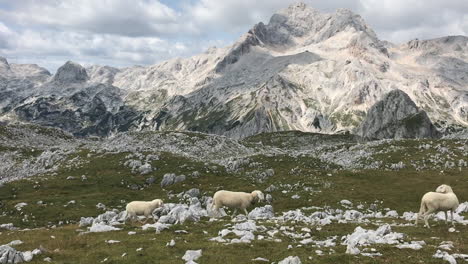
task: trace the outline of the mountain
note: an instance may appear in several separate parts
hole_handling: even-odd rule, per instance
[[[0,60],[0,121],[38,123],[43,125],[60,127],[76,135],[89,135],[108,136],[115,132],[130,130],[191,130],[240,138],[263,132],[294,130],[327,133],[337,133],[356,130],[364,119],[369,109],[391,91],[398,89],[404,92],[419,109],[426,112],[437,128],[447,131],[468,127],[468,38],[464,36],[452,36],[429,40],[415,40],[399,45],[380,40],[360,16],[346,9],[339,9],[333,13],[322,13],[299,2],[274,14],[268,23],[258,23],[232,45],[224,48],[211,48],[201,54],[188,58],[177,58],[146,67],[137,66],[119,69],[106,66],[93,66],[85,69],[76,63],[68,62],[53,76],[35,66],[10,64],[4,59]]]
[[[398,139],[405,138],[437,138],[440,134],[429,119],[426,112],[419,109],[406,93],[398,89],[392,91],[385,95],[383,99],[379,101],[368,110],[366,117],[358,128],[358,135],[366,139],[375,139],[394,138]]]

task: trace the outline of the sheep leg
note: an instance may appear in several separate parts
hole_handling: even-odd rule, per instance
[[[142,222],[141,220],[140,223],[145,224],[146,224],[146,223],[148,220],[148,215],[146,214],[144,214],[145,218],[146,219]]]
[[[420,214],[418,213],[416,213],[416,218],[415,223],[416,227],[418,225],[418,221],[420,217]]]
[[[445,224],[449,223],[448,222],[448,216],[447,211],[444,211],[445,217]]]
[[[134,222],[134,215],[130,214],[128,214],[126,220],[126,222],[129,218],[131,224],[132,223]]]
[[[212,216],[217,218],[219,215],[220,214],[219,209],[215,204],[214,201],[211,206],[211,210]]]
[[[248,212],[245,208],[244,210],[246,218],[248,216]]]
[[[430,227],[428,220],[431,215],[435,210],[433,209],[429,209],[424,213],[424,217],[425,225],[427,228],[431,228]]]
[[[451,224],[454,225],[454,214],[453,210],[450,210],[451,214]]]
[[[231,218],[235,218],[234,217],[237,211],[237,208],[236,208],[233,213]]]

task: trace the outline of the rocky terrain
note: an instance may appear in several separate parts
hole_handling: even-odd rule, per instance
[[[325,133],[354,132],[361,124],[370,108],[390,91],[398,89],[406,93],[413,102],[404,112],[409,114],[414,107],[425,112],[413,117],[426,124],[430,118],[438,130],[444,133],[458,131],[468,126],[468,38],[464,36],[451,36],[429,40],[415,40],[399,45],[380,40],[360,16],[344,8],[332,13],[322,13],[300,2],[278,12],[272,16],[268,24],[258,23],[231,46],[223,48],[211,48],[204,53],[188,58],[177,58],[147,67],[138,66],[120,69],[104,66],[93,66],[85,69],[76,63],[67,62],[53,76],[46,70],[35,65],[10,64],[3,57],[0,61],[0,120],[10,123],[25,122],[61,128],[75,135],[82,136],[88,135],[107,136],[123,131],[187,130],[223,135],[234,138],[242,138],[262,132],[293,130]],[[377,135],[365,135],[371,137],[401,137],[435,135],[434,127],[421,128],[427,132],[404,129],[390,133],[385,131],[394,129],[381,127]]]
[[[388,139],[368,141],[353,135],[331,135],[293,131],[260,134],[240,140],[221,136],[190,132],[125,132],[106,138],[76,138],[62,130],[34,125],[3,125],[0,129],[0,258],[13,264],[24,261],[77,263],[76,258],[89,263],[108,262],[128,263],[150,261],[155,258],[168,263],[216,263],[227,259],[241,263],[300,263],[337,261],[352,263],[371,263],[387,261],[412,263],[467,260],[468,256],[466,236],[468,221],[468,199],[466,195],[468,163],[468,139],[462,138],[414,139]],[[441,183],[451,184],[462,203],[455,213],[455,226],[445,225],[443,212],[430,221],[433,227],[430,231],[413,224],[422,194],[435,189]],[[212,195],[219,189],[242,191],[263,190],[267,200],[250,208],[248,216],[241,214],[232,219],[225,214],[232,214],[231,210],[211,211]],[[162,198],[166,204],[153,212],[154,219],[145,224],[125,222],[125,204],[133,200],[150,200]]]

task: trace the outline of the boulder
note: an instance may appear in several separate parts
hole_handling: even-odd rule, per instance
[[[174,179],[175,181],[176,175],[173,173],[168,173],[164,175],[162,180],[161,182],[161,186],[163,189],[166,185],[167,186],[174,184]]]
[[[151,164],[147,163],[146,163],[142,165],[141,165],[138,170],[142,176],[143,175],[150,173],[153,170]]]
[[[251,211],[248,215],[248,218],[251,219],[255,220],[262,219],[270,219],[274,217],[274,213],[273,208],[271,205],[267,205],[263,207],[257,207]]]
[[[12,263],[12,264],[16,263],[20,263],[24,262],[23,252],[18,251],[10,246],[6,245],[2,245],[1,247],[0,245],[0,263]]]
[[[185,192],[185,196],[186,195],[190,197],[199,197],[200,195],[200,190],[197,188],[193,188]]]

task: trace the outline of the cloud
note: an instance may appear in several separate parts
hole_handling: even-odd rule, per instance
[[[235,41],[242,33],[246,32],[255,24],[261,21],[267,23],[274,12],[285,7],[297,0],[177,0],[137,0],[133,1],[121,0],[18,0],[12,1],[0,0],[0,55],[19,62],[29,62],[42,63],[52,71],[69,59],[87,64],[92,63],[116,66],[128,66],[134,64],[153,64],[173,57],[194,55],[213,45],[225,46]],[[361,15],[381,39],[397,42],[402,42],[417,38],[423,39],[439,37],[447,35],[468,35],[468,1],[461,0],[305,0],[309,6],[327,12],[333,12],[338,8],[347,8]]]
[[[438,0],[360,0],[361,6],[357,11],[378,34],[380,38],[396,42],[401,42],[416,38],[424,39],[440,37],[448,35],[468,35],[468,26],[466,22],[468,11],[468,1],[462,0],[446,0],[442,1]]]
[[[173,9],[155,0],[132,1],[120,0],[101,0],[97,1],[93,0],[70,1],[44,0],[39,1],[29,0],[10,1],[9,10],[0,10],[0,16],[4,17],[7,21],[13,22],[24,27],[36,27],[40,26],[58,29],[63,29],[80,31],[84,31],[92,33],[121,35],[128,36],[141,36],[174,34],[178,31],[186,29],[180,22],[180,14]]]
[[[66,60],[73,60],[86,65],[91,64],[103,64],[121,67],[134,65],[137,64],[141,65],[154,64],[160,61],[170,59],[176,57],[185,57],[216,44],[226,44],[213,41],[189,42],[185,43],[176,41],[171,41],[154,37],[139,37],[117,36],[109,34],[90,34],[79,32],[73,32],[44,30],[40,32],[32,30],[25,30],[21,32],[15,32],[0,23],[0,34],[1,40],[6,40],[6,43],[0,42],[0,55],[5,56],[12,62],[20,63],[33,62],[44,66],[53,71],[63,64]],[[9,36],[4,38],[5,35]]]

